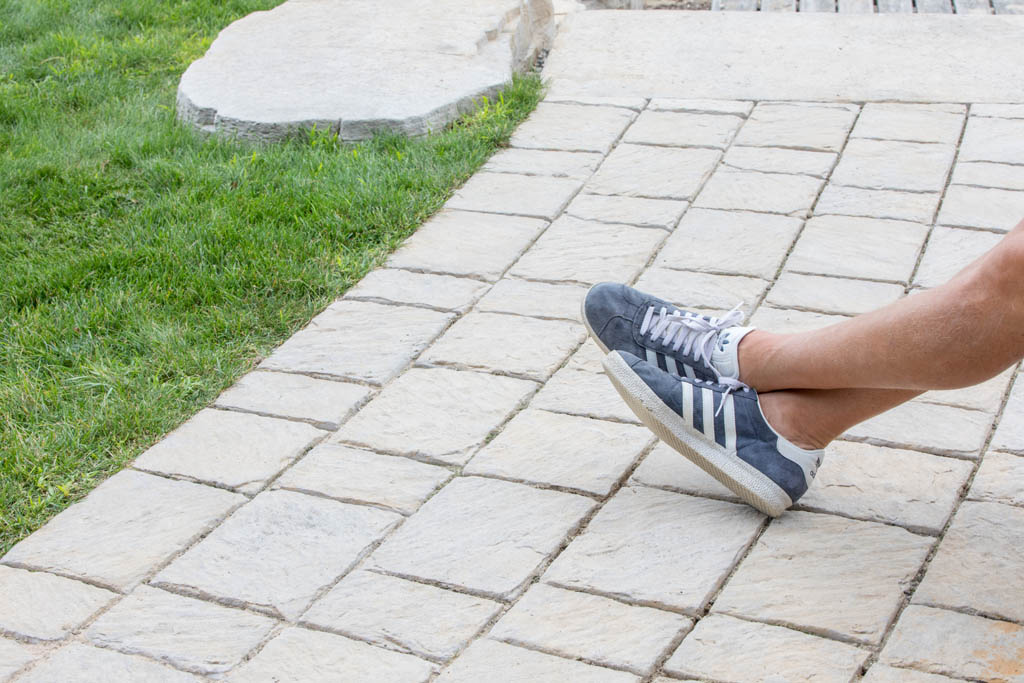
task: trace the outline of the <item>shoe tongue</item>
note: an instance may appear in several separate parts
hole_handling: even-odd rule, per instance
[[[743,337],[755,328],[749,327],[732,327],[721,332],[711,359],[712,364],[722,376],[739,379],[738,346]]]

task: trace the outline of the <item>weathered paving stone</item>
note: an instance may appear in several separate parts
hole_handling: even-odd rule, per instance
[[[527,120],[517,128],[510,141],[511,147],[597,152],[605,155],[636,115],[627,109],[614,107],[584,106],[545,102],[540,104]]]
[[[798,274],[786,271],[776,282],[765,300],[774,306],[804,309],[828,313],[854,315],[865,313],[882,307],[903,297],[904,289],[901,285],[859,280]]]
[[[545,103],[550,103],[580,105],[600,107],[615,107],[637,111],[644,109],[647,101],[645,97],[631,96],[618,97],[608,96],[584,96],[562,95],[553,94],[545,98]],[[553,0],[556,15],[563,15],[584,9],[580,0]],[[567,8],[564,12],[561,8]]]
[[[501,680],[505,683],[533,683],[537,681],[585,681],[589,683],[637,683],[640,679],[629,673],[593,666],[576,661],[521,648],[484,638],[475,642],[436,679],[440,683],[476,683],[493,677],[496,672],[501,672]]]
[[[727,147],[743,121],[741,117],[717,114],[684,113],[657,111],[644,111],[630,127],[623,138],[624,142],[682,147],[689,146],[714,147],[720,149]]]
[[[371,393],[370,388],[360,385],[312,378],[307,376],[285,373],[254,371],[244,376],[233,386],[221,394],[216,401],[217,406],[244,410],[269,415],[311,420],[326,428],[334,429],[357,409]]]
[[[775,173],[803,174],[824,178],[832,168],[837,157],[836,153],[788,149],[782,148],[732,146],[726,153],[723,161],[724,165],[745,170]]]
[[[939,193],[919,192],[906,192],[890,190],[876,190],[830,184],[823,191],[815,207],[815,214],[820,215],[842,215],[910,221],[921,223],[930,223],[938,205],[940,197]]]
[[[523,278],[552,281],[571,281],[591,284],[606,280],[630,281],[638,274],[665,236],[665,232],[632,226],[586,221],[564,215],[554,223],[523,256],[510,271],[512,275]]]
[[[446,204],[447,209],[527,216],[550,220],[559,214],[582,184],[576,179],[478,172],[459,189]]]
[[[850,429],[848,434],[856,439],[884,445],[930,451],[946,455],[976,459],[987,437],[993,416],[982,412],[956,408],[949,406],[912,401],[870,419]]]
[[[755,213],[691,209],[686,214],[655,260],[656,266],[681,269],[746,275],[768,279],[774,278],[802,225],[799,218]],[[728,258],[719,258],[719,254],[728,254]]]
[[[694,202],[694,207],[718,209],[755,211],[800,216],[806,215],[813,204],[824,181],[811,176],[770,173],[723,168],[714,174]]]
[[[760,103],[755,108],[735,140],[736,145],[804,148],[836,152],[841,148],[848,132],[856,117],[857,107],[850,105],[826,105],[775,103]]]
[[[907,222],[838,216],[820,216],[809,220],[786,264],[788,270],[845,277],[858,277],[899,282],[905,282],[910,278],[928,231],[925,225]]]
[[[531,403],[531,407],[560,413],[635,423],[639,421],[622,399],[606,376],[593,371],[593,367],[588,371],[573,369],[567,367],[556,373],[544,386]],[[598,351],[603,360],[605,356]],[[598,364],[597,370],[602,370]]]
[[[760,299],[768,285],[767,281],[757,278],[673,270],[666,268],[653,267],[646,270],[636,282],[635,287],[643,291],[653,293],[685,309],[708,309],[727,311],[738,305],[745,312],[749,312]]]
[[[879,660],[884,663],[963,678],[1020,683],[1024,678],[1018,655],[1024,648],[1024,626],[924,606],[910,605],[903,613]]]
[[[981,117],[1014,118],[1024,118],[1024,105],[1016,104],[986,103],[977,103],[972,105],[971,110],[972,116]]]
[[[629,481],[629,485],[642,485],[663,488],[694,496],[703,496],[728,500],[739,501],[738,497],[722,484],[663,442],[659,442],[644,459],[634,472]]]
[[[1005,408],[991,443],[991,449],[1006,451],[1014,453],[1024,453],[1024,379],[1017,378],[1014,382]]]
[[[914,285],[926,287],[935,287],[945,283],[973,261],[993,247],[1001,240],[1002,236],[988,232],[973,230],[966,230],[937,226],[931,233],[924,255],[914,279]]]
[[[257,490],[292,461],[325,432],[307,424],[248,414],[206,408],[145,452],[135,462],[135,466],[146,471],[183,476],[199,481],[248,492]]]
[[[272,620],[255,614],[169,593],[146,586],[141,586],[99,618],[86,632],[86,638],[96,645],[130,654],[142,654],[191,672],[203,674],[223,673],[232,668],[270,633],[276,623]]]
[[[588,152],[573,152],[509,148],[496,153],[481,170],[488,172],[526,174],[530,175],[564,177],[580,180],[588,178],[597,168],[603,158],[603,154]]]
[[[716,611],[789,625],[828,636],[838,636],[873,644],[878,643],[898,609],[904,592],[922,565],[933,539],[916,535],[896,527],[820,514],[791,511],[771,524],[716,600],[714,607]]]
[[[464,470],[465,474],[482,474],[535,483],[554,485],[605,496],[653,439],[650,431],[643,427],[531,409],[527,409],[516,416],[497,437],[477,453]]]
[[[142,580],[152,570],[186,545],[195,537],[207,531],[234,507],[246,501],[244,496],[209,487],[167,479],[126,469],[105,481],[86,498],[50,520],[45,526],[14,547],[3,559],[4,563],[25,566],[82,578],[120,589],[127,589]]]
[[[760,528],[763,517],[751,508],[722,501],[692,497],[656,489],[627,487],[619,491],[598,513],[584,532],[563,551],[544,575],[544,581],[569,588],[584,589],[641,603],[683,610],[692,614],[703,608]]]
[[[676,614],[644,607],[631,606],[603,597],[536,584],[504,615],[490,632],[490,637],[513,644],[519,644],[566,657],[624,669],[642,675],[649,673],[658,659],[667,649],[675,637],[692,626],[692,620]]]
[[[270,641],[261,651],[231,674],[229,681],[258,681],[267,683],[289,681],[315,683],[327,683],[339,680],[339,674],[348,680],[370,680],[382,683],[425,683],[435,670],[431,664],[410,655],[384,649],[332,634],[292,627],[286,629]]]
[[[594,504],[591,500],[577,495],[533,488],[504,481],[475,477],[460,477],[448,484],[381,545],[370,558],[371,566],[388,572],[441,582],[498,598],[509,598],[517,593],[542,561],[552,554]]]
[[[486,284],[473,279],[387,268],[379,268],[370,272],[354,287],[345,294],[346,299],[361,299],[424,305],[446,310],[460,311],[469,307],[486,289]]]
[[[750,325],[777,333],[793,333],[810,331],[845,321],[849,319],[841,316],[790,309],[780,309],[760,306],[749,321]]]
[[[753,102],[730,100],[695,99],[660,98],[652,98],[647,108],[653,111],[665,111],[733,114],[740,116],[747,116],[753,107]]]
[[[587,291],[586,287],[570,284],[560,284],[536,282],[507,278],[503,278],[477,303],[477,310],[489,312],[511,313],[520,315],[578,321],[581,301]]]
[[[483,628],[501,609],[501,604],[487,599],[454,592],[433,586],[366,571],[357,571],[347,576],[323,598],[315,604],[303,618],[304,622],[381,645],[398,646],[418,655],[443,661],[451,658]]]
[[[866,139],[852,139],[847,145],[831,177],[831,183],[877,189],[940,192],[943,188],[955,154],[955,145]]]
[[[944,105],[889,103],[866,103],[851,133],[851,138],[870,138],[929,143],[942,143],[955,145],[960,135],[965,111],[963,105]]]
[[[524,377],[541,381],[547,379],[583,340],[587,332],[579,323],[557,320],[546,320],[516,315],[480,312],[471,312],[459,320],[430,348],[420,358],[420,362],[428,364],[451,365]]]
[[[491,281],[497,280],[548,224],[537,219],[468,212],[442,210],[413,234],[388,260],[388,266],[477,277]]]
[[[1024,192],[996,189],[951,185],[948,189],[937,220],[940,224],[957,227],[990,229],[1005,232],[1013,228],[1024,215]]]
[[[566,210],[567,214],[585,220],[670,229],[674,228],[689,205],[687,201],[680,201],[588,194],[580,193],[569,205]]]
[[[32,649],[16,641],[0,638],[0,679],[6,680],[17,671],[34,659],[36,655]]]
[[[533,382],[507,377],[437,368],[433,369],[412,369],[387,387],[340,430],[334,439],[376,450],[426,457],[452,464],[464,464],[492,430],[502,423],[537,387]]]
[[[963,162],[978,161],[999,162],[1013,164],[1024,164],[1024,121],[1006,119],[977,117],[973,116],[968,120],[961,146],[959,158]]]
[[[964,610],[974,610],[1008,620],[1024,621],[1024,548],[1024,509],[996,503],[967,501],[960,507],[913,599],[917,603]]]
[[[891,667],[883,664],[874,664],[862,679],[863,683],[953,683],[954,679],[936,674],[927,673],[909,669]]]
[[[870,653],[850,645],[824,639],[782,627],[750,622],[719,614],[711,614],[700,621],[665,664],[665,670],[676,675],[701,677],[705,679],[770,683],[774,681],[850,681]]]
[[[578,351],[571,356],[569,361],[564,369],[574,371],[584,371],[594,373],[603,373],[602,363],[606,355],[593,341],[588,339]]]
[[[721,154],[718,150],[698,148],[667,148],[623,143],[619,145],[607,158],[598,171],[584,187],[587,193],[682,200],[691,200],[711,173]]]
[[[991,452],[986,454],[972,484],[969,494],[969,499],[1005,503],[1024,507],[1024,457],[1007,453]]]
[[[383,455],[327,442],[317,447],[276,481],[273,487],[304,492],[316,493],[341,500],[379,505],[407,514],[414,512],[425,499],[453,475],[449,470],[398,456]]]
[[[76,581],[45,573],[10,568],[0,565],[0,632],[14,634],[23,639],[46,641],[61,639],[117,596],[109,591]]]
[[[930,391],[918,397],[916,401],[948,405],[982,411],[994,414],[998,411],[1007,388],[1016,370],[1016,366],[1012,366],[999,375],[979,384],[959,389]]]
[[[986,162],[958,162],[954,169],[951,182],[955,184],[970,185],[1016,190],[1024,190],[1024,166],[1001,164]]]
[[[801,508],[903,526],[917,532],[935,534],[941,532],[958,499],[960,489],[971,473],[971,466],[968,462],[911,451],[886,448],[851,442],[835,441],[828,448],[824,463],[811,487],[798,503]]]
[[[248,605],[286,619],[296,619],[312,601],[317,592],[353,565],[370,545],[389,531],[402,518],[397,514],[369,507],[349,504],[288,491],[270,491],[262,494],[236,512],[202,541],[159,573],[154,580],[154,584],[174,587]]]
[[[264,369],[323,374],[382,385],[395,376],[435,337],[445,328],[452,318],[453,314],[414,307],[390,306],[367,302],[341,300],[334,303],[307,326],[278,347],[260,366]]]
[[[17,680],[29,683],[51,683],[58,681],[81,683],[137,683],[143,681],[147,683],[199,683],[201,679],[191,674],[179,671],[140,656],[129,655],[73,642],[58,650],[47,659],[36,666]],[[0,665],[0,676],[4,673]]]

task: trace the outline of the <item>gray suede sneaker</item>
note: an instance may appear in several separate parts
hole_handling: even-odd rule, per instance
[[[735,379],[739,377],[738,343],[752,328],[739,326],[744,316],[738,309],[718,318],[679,309],[669,302],[621,284],[608,282],[594,285],[582,300],[581,317],[591,336],[605,353],[615,350],[628,352],[675,376],[693,379],[720,380],[724,377]]]
[[[822,461],[825,451],[800,448],[777,433],[765,420],[756,391],[734,380],[727,385],[713,382],[674,377],[637,357],[621,351],[612,351],[605,359],[604,368],[615,387],[634,413],[663,441],[700,467],[755,508],[773,517],[780,515],[807,491]]]

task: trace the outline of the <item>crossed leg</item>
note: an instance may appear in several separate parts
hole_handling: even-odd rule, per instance
[[[1024,357],[1024,221],[1020,222],[996,247],[974,261],[949,282],[934,289],[912,295],[878,310],[810,333],[778,334],[757,330],[745,336],[738,348],[742,381],[759,390],[765,416],[775,429],[801,447],[820,448],[859,422],[894,407],[930,389],[955,389],[987,380]]]

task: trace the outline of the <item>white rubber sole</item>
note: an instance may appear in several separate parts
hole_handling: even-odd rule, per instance
[[[730,451],[713,442],[687,424],[685,420],[666,405],[617,353],[609,353],[603,362],[603,367],[620,395],[637,417],[663,441],[724,485],[743,500],[767,515],[777,517],[792,505],[792,501],[782,488],[765,475]]]
[[[597,345],[601,349],[603,353],[608,354],[610,351],[601,340],[590,325],[586,315],[585,306],[587,297],[595,285],[593,285],[581,299],[580,308],[580,315],[581,321],[584,325],[590,337]]]

